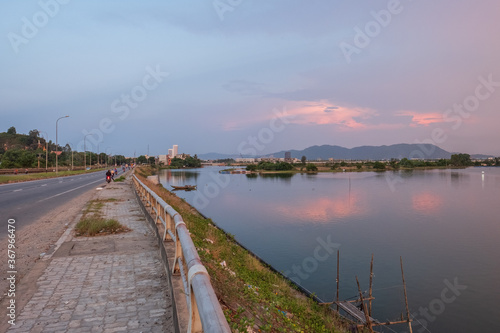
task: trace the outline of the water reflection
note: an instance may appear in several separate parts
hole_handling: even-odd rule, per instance
[[[175,170],[170,170],[166,169],[159,173],[160,182],[167,183],[171,185],[183,185],[189,181],[193,181],[196,183],[199,176],[199,172],[195,171]]]
[[[332,198],[324,197],[304,198],[298,202],[294,202],[293,205],[284,203],[284,204],[273,205],[274,210],[281,215],[286,217],[292,221],[298,219],[303,221],[312,223],[317,222],[322,223],[341,222],[341,219],[351,216],[358,215],[362,215],[366,214],[366,207],[362,207],[360,200],[360,194],[351,193],[350,197],[347,193]]]
[[[280,181],[282,180],[289,183],[294,175],[296,175],[293,173],[272,173],[268,174],[259,174],[259,177],[264,180]]]
[[[434,193],[428,192],[421,192],[423,193],[414,194],[412,198],[412,206],[414,210],[424,214],[436,214],[443,204],[443,199],[438,195]]]
[[[228,175],[230,182],[210,198],[210,203],[201,211],[276,268],[283,270],[300,263],[301,258],[313,255],[317,238],[329,235],[342,246],[344,255],[341,271],[345,281],[365,271],[369,263],[364,260],[374,253],[376,258],[375,275],[379,286],[392,286],[400,282],[396,281],[399,256],[404,258],[410,305],[416,313],[441,294],[444,278],[452,281],[456,277],[469,288],[452,304],[446,304],[446,309],[427,329],[433,332],[484,332],[495,325],[494,318],[500,317],[500,311],[493,301],[500,295],[497,281],[499,270],[500,233],[498,195],[500,188],[500,168],[490,169],[470,168],[454,170],[400,170],[393,174],[364,172],[360,173],[276,174]],[[213,183],[219,169],[198,170],[167,172],[159,177],[164,185],[195,179],[202,190],[209,184]],[[327,259],[302,285],[320,295],[331,295],[334,263]],[[398,298],[378,293],[373,311],[379,319],[392,317],[399,309]],[[405,179],[393,192],[386,180],[387,176]],[[355,284],[343,284],[341,294],[354,295],[358,292]],[[193,204],[197,192],[177,192],[180,197]]]

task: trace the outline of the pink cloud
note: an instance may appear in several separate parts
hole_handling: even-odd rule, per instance
[[[322,100],[317,102],[305,101],[289,102],[286,107],[281,110],[276,110],[280,113],[284,113],[289,116],[288,121],[289,123],[305,125],[336,125],[342,130],[351,130],[371,128],[373,126],[362,122],[379,114],[375,110],[368,108],[343,106],[335,104]],[[269,121],[277,116],[275,112],[269,112],[264,114],[258,114],[252,113],[250,117],[226,120],[222,125],[223,130],[228,131],[237,130],[253,124]]]
[[[436,112],[421,113],[414,111],[401,111],[396,114],[398,116],[407,116],[411,117],[411,122],[410,126],[415,126],[420,125],[427,126],[433,123],[439,123],[444,122],[443,114]]]
[[[328,124],[337,125],[346,130],[351,129],[365,129],[369,126],[362,121],[378,115],[376,111],[372,109],[359,107],[349,107],[337,105],[324,101],[320,101],[315,103],[307,102],[297,102],[289,108],[288,106],[288,112],[295,117],[293,118],[292,122],[298,124],[305,124],[326,125]]]

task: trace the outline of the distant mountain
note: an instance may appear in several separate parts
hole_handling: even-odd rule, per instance
[[[292,158],[300,158],[305,155],[308,160],[315,160],[319,159],[326,160],[330,158],[338,159],[365,160],[389,160],[393,158],[397,159],[408,158],[435,159],[446,158],[450,158],[452,154],[444,150],[437,146],[430,144],[397,144],[386,146],[364,146],[352,148],[346,148],[338,146],[326,145],[309,147],[303,150],[290,150]],[[272,154],[274,157],[284,157],[286,151],[282,151]]]
[[[400,159],[404,158],[435,159],[445,158],[449,159],[453,153],[446,151],[435,145],[429,144],[393,144],[395,145],[371,146],[362,146],[353,148],[349,148],[333,145],[312,146],[302,150],[287,150],[291,153],[291,157],[300,159],[303,155],[309,160],[318,160],[316,159],[328,160],[329,158],[351,160],[390,160],[391,158]],[[205,154],[198,154],[199,158],[206,160],[233,158],[242,157],[238,154],[230,154],[209,153]],[[495,156],[480,154],[471,154],[471,158],[484,159]],[[280,151],[275,153],[262,156],[273,156],[277,158],[283,158],[286,151]],[[243,157],[256,157],[244,155]]]

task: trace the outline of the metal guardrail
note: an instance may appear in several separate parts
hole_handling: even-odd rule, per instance
[[[171,275],[182,275],[189,316],[188,333],[195,332],[220,333],[231,331],[211,284],[209,275],[206,269],[202,264],[194,244],[191,239],[187,228],[182,216],[143,183],[134,175],[133,180],[138,194],[157,224],[161,223],[164,227],[163,240],[170,240],[175,242],[175,258],[173,267],[169,268]]]

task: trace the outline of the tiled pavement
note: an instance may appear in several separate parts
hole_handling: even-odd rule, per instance
[[[37,282],[37,291],[22,310],[17,318],[15,326],[11,326],[8,332],[173,332],[172,306],[164,269],[159,256],[154,235],[149,228],[128,182],[107,184],[102,190],[96,191],[96,199],[107,200],[102,210],[105,217],[117,219],[121,223],[133,230],[127,233],[89,238],[73,237],[72,233],[50,259],[50,263]]]

